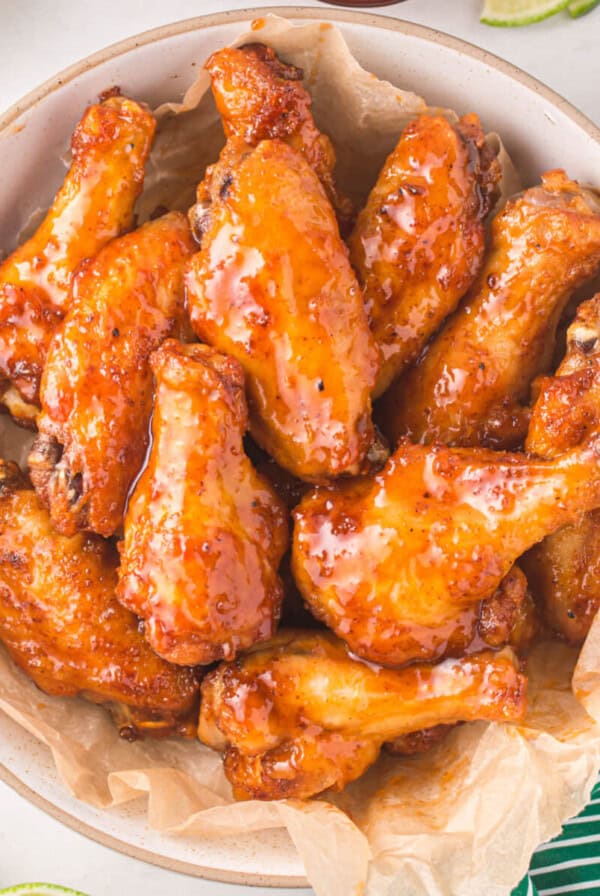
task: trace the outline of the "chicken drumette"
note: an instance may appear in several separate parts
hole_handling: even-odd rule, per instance
[[[388,158],[362,212],[350,240],[350,256],[363,289],[372,330],[383,356],[375,394],[382,394],[394,379],[417,357],[422,348],[470,287],[482,264],[485,245],[485,219],[497,199],[501,170],[493,150],[487,146],[477,115],[468,115],[454,125],[442,116],[422,116],[405,128],[396,148]]]
[[[540,393],[533,410],[526,446],[528,451],[544,457],[557,457],[576,446],[584,444],[600,432],[600,293],[579,307],[576,317],[568,330],[566,355],[555,375],[539,382]],[[600,510],[594,510],[573,524],[564,527],[535,546],[523,559],[523,565],[535,596],[549,625],[573,643],[582,643],[600,606]]]
[[[235,655],[237,651],[273,635],[280,612],[282,585],[276,571],[288,541],[286,509],[269,484],[254,470],[244,451],[242,440],[247,423],[243,373],[238,363],[203,345],[185,345],[169,339],[152,355],[151,362],[156,381],[151,448],[148,463],[132,494],[126,516],[118,594],[121,601],[145,620],[145,636],[158,654],[178,664],[205,664]]]
[[[189,734],[197,716],[198,684],[193,670],[172,666],[155,655],[144,639],[135,616],[119,604],[115,597],[118,557],[113,545],[95,536],[62,537],[53,530],[49,516],[14,464],[0,463],[0,639],[17,665],[47,694],[62,696],[81,696],[110,708],[123,736]]]
[[[336,211],[343,231],[348,230],[353,214],[352,204],[337,189],[333,176],[335,154],[330,139],[318,130],[312,116],[310,95],[302,83],[303,73],[301,69],[281,62],[272,49],[258,42],[239,48],[225,48],[211,55],[205,66],[210,75],[212,90],[227,139],[254,146],[265,139],[281,139],[302,153],[319,178],[329,199]]]
[[[306,798],[329,788],[341,789],[364,772],[377,758],[383,743],[413,732],[442,724],[474,720],[520,721],[526,710],[526,681],[510,648],[495,654],[489,651],[456,660],[447,660],[437,666],[417,665],[401,670],[389,670],[366,664],[351,655],[345,645],[328,632],[282,631],[270,642],[255,648],[234,662],[223,664],[203,679],[199,739],[215,749],[224,751],[224,768],[238,799]]]
[[[156,124],[153,115],[131,100],[120,96],[114,96],[89,107],[75,130],[71,141],[72,165],[46,217],[34,235],[0,265],[0,384],[1,400],[18,420],[31,421],[37,413],[40,381],[49,344],[55,329],[69,307],[72,275],[82,261],[92,257],[110,240],[132,226],[134,203],[142,188],[145,162],[149,153]]]
[[[596,441],[551,460],[536,460],[521,454],[503,454],[484,449],[452,449],[441,446],[424,447],[402,443],[378,476],[313,490],[296,508],[292,563],[295,579],[312,612],[343,638],[358,655],[383,664],[398,665],[417,659],[428,660],[466,649],[485,607],[478,604],[492,597],[519,556],[542,538],[600,504],[600,441]],[[504,597],[496,595],[496,607],[508,606]]]
[[[466,446],[477,445],[510,449],[522,444],[527,432],[531,383],[535,377],[549,369],[553,356],[556,327],[572,292],[595,274],[600,264],[600,196],[568,179],[562,170],[545,174],[540,185],[511,200],[492,224],[492,244],[481,273],[459,309],[425,351],[416,366],[399,379],[382,400],[381,421],[393,441],[405,435],[419,442],[441,441],[447,444]]]
[[[76,277],[74,290],[76,299],[51,344],[41,386],[42,412],[38,418],[39,433],[28,460],[33,483],[59,531],[70,536],[78,530],[89,530],[108,537],[121,528],[128,491],[140,469],[147,449],[152,401],[152,375],[148,356],[168,335],[181,332],[184,325],[183,298],[183,265],[192,252],[194,244],[185,215],[174,211],[107,245]]]

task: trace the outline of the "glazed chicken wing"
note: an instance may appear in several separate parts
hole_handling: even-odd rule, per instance
[[[554,376],[540,378],[536,383],[537,399],[532,411],[530,424],[525,445],[527,451],[540,457],[555,458],[576,447],[590,442],[600,431],[600,292],[579,306],[574,319],[567,331],[566,350],[565,355]]]
[[[571,643],[582,644],[600,607],[600,511],[596,510],[583,516],[580,521],[564,527],[535,546],[522,558],[522,564],[535,599],[547,624]]]
[[[311,96],[302,84],[303,73],[301,69],[281,62],[272,49],[258,42],[239,48],[224,48],[213,54],[205,64],[211,78],[212,90],[227,139],[253,146],[266,139],[281,139],[302,153],[319,178],[337,214],[343,231],[349,228],[353,214],[352,203],[339,193],[334,181],[335,154],[330,139],[317,129],[311,111]]]
[[[74,132],[71,143],[72,159],[71,167],[46,217],[34,235],[0,265],[0,385],[1,399],[17,420],[32,420],[37,412],[40,380],[49,343],[56,328],[68,308],[72,275],[82,260],[93,257],[108,241],[132,226],[134,203],[142,188],[145,162],[150,150],[156,124],[153,116],[132,100],[117,95],[88,108]]]
[[[377,352],[370,333],[360,291],[330,205],[313,170],[299,152],[279,140],[271,140],[232,158],[233,146],[225,147],[220,164],[212,167],[211,182],[212,203],[200,250],[188,264],[186,278],[189,313],[199,339],[238,359],[245,370],[252,436],[281,466],[300,478],[315,482],[359,472],[374,441],[370,397],[377,373]]]
[[[145,620],[145,636],[158,654],[178,664],[207,664],[222,658],[232,658],[237,651],[273,635],[279,615],[283,589],[276,571],[288,542],[286,509],[269,484],[256,473],[244,452],[242,440],[247,421],[243,374],[238,363],[202,345],[185,345],[169,339],[151,357],[156,383],[150,459],[131,497],[126,516],[118,594],[121,601]]]
[[[197,717],[198,685],[193,670],[171,666],[152,652],[139,630],[137,618],[115,600],[118,556],[113,546],[96,537],[79,535],[69,539],[56,533],[33,491],[26,486],[14,464],[0,463],[0,639],[16,664],[46,693],[59,696],[81,696],[109,707],[125,739],[140,735],[188,734]]]
[[[422,116],[408,126],[386,162],[359,218],[350,240],[350,257],[362,287],[373,333],[382,353],[382,364],[374,395],[382,394],[394,379],[417,357],[422,348],[470,287],[482,264],[485,245],[485,220],[497,198],[501,170],[494,153],[486,144],[483,131],[476,115],[468,115],[454,125],[441,116]]]
[[[444,656],[458,655],[492,647],[497,649],[510,644],[518,655],[525,655],[530,647],[539,628],[538,615],[524,573],[518,565],[514,565],[491,596],[463,612],[462,619],[464,625],[462,633],[458,627],[446,644],[442,652]],[[461,638],[464,646],[460,646]]]
[[[149,355],[168,336],[183,327],[183,262],[192,254],[194,242],[185,215],[174,211],[109,244],[76,276],[74,304],[51,344],[41,386],[42,412],[38,418],[39,434],[29,456],[30,476],[43,503],[48,507],[54,524],[62,534],[73,535],[78,530],[89,530],[108,537],[121,528],[127,494],[142,465],[148,443],[153,391]]]
[[[358,655],[383,664],[398,665],[417,659],[433,659],[467,646],[474,621],[484,610],[475,606],[492,597],[517,558],[540,539],[600,504],[600,445],[597,441],[554,460],[534,460],[522,454],[502,454],[484,449],[450,449],[440,445],[427,447],[402,443],[378,476],[311,491],[296,508],[292,560],[295,579],[312,612],[343,638]]]
[[[547,371],[552,361],[556,328],[563,310],[574,290],[595,274],[600,264],[600,197],[567,178],[562,170],[544,174],[541,186],[530,189],[510,202],[492,224],[492,245],[482,271],[460,308],[428,347],[415,367],[395,383],[383,400],[381,416],[386,432],[394,441],[405,434],[420,442],[442,441],[447,444],[467,446],[476,445],[508,449],[521,445],[527,432],[531,383],[536,376]]]
[[[566,356],[554,376],[541,380],[539,397],[533,409],[531,423],[526,443],[527,450],[544,457],[556,457],[576,446],[584,444],[600,431],[600,293],[582,305],[568,331]],[[582,643],[600,606],[600,510],[594,510],[573,524],[564,527],[535,546],[523,559],[523,565],[535,596],[549,625],[573,643]]]
[[[203,679],[199,739],[215,749],[224,751],[224,767],[237,799],[307,798],[328,788],[341,789],[375,761],[384,742],[424,728],[470,720],[520,721],[526,710],[526,681],[510,648],[498,653],[485,652],[458,660],[447,660],[439,666],[417,665],[399,671],[373,668],[352,656],[345,645],[329,633],[288,630],[231,663],[223,664]]]

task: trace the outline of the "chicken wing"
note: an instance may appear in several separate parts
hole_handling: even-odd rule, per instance
[[[564,527],[535,546],[522,558],[522,564],[532,591],[545,621],[551,628],[573,644],[582,644],[600,607],[600,511],[596,510],[585,515],[580,521]]]
[[[185,345],[169,339],[150,358],[156,381],[151,447],[148,463],[131,496],[126,516],[118,595],[124,604],[145,620],[145,636],[158,654],[178,664],[207,664],[222,658],[231,658],[240,650],[273,635],[280,612],[282,586],[276,571],[288,541],[286,509],[269,484],[256,473],[244,452],[242,440],[247,421],[243,374],[238,363],[202,345]]]
[[[534,407],[526,443],[527,450],[543,457],[556,457],[576,446],[584,444],[600,432],[600,293],[580,306],[575,319],[568,330],[566,356],[554,376],[540,381],[540,394]],[[523,559],[523,565],[532,589],[548,624],[572,643],[582,643],[600,606],[600,511],[594,510],[576,522],[561,529],[533,547]]]
[[[16,664],[47,694],[61,696],[81,696],[109,707],[125,739],[141,735],[187,734],[197,718],[198,683],[192,669],[171,666],[152,652],[139,630],[137,618],[115,600],[118,556],[114,546],[94,536],[78,535],[70,539],[57,534],[34,492],[26,486],[16,465],[0,462],[0,639]]]
[[[552,460],[534,460],[522,454],[502,454],[484,449],[450,449],[440,445],[427,447],[402,443],[381,473],[374,477],[311,491],[294,511],[295,525],[291,566],[298,586],[313,613],[343,638],[359,656],[389,665],[436,658],[469,645],[476,605],[492,596],[517,558],[537,541],[600,504],[600,445],[599,441]]]
[[[363,290],[372,330],[382,353],[382,363],[375,392],[376,396],[382,394],[402,371],[415,360],[427,341],[456,306],[473,282],[482,265],[485,245],[485,219],[496,202],[501,171],[494,152],[487,145],[477,115],[468,115],[454,125],[441,116],[421,116],[405,129],[395,149],[388,158],[358,220],[349,243],[351,260]]]
[[[594,438],[600,431],[600,292],[579,306],[574,319],[567,331],[565,355],[554,376],[540,378],[536,383],[537,399],[532,410],[530,424],[525,445],[527,451],[540,457],[555,458],[576,447],[584,445]]]
[[[392,387],[382,401],[381,420],[386,432],[394,441],[405,434],[419,442],[441,441],[451,445],[514,448],[522,443],[527,432],[531,383],[536,376],[547,371],[552,361],[555,333],[562,312],[573,291],[594,275],[600,264],[600,196],[568,179],[562,170],[544,174],[542,184],[511,200],[492,224],[492,245],[481,273],[460,308],[428,347],[416,365]]]
[[[328,633],[288,630],[231,663],[221,665],[203,680],[199,736],[204,743],[224,753],[224,769],[238,799],[306,798],[328,788],[341,789],[377,759],[382,743],[426,727],[476,719],[507,721],[521,721],[526,710],[526,681],[510,648],[496,654],[486,652],[458,660],[447,660],[439,666],[417,665],[399,671],[374,668],[352,656],[344,644]]]
[[[360,290],[338,231],[333,211],[313,170],[299,152],[279,140],[265,141],[232,160],[233,146],[225,147],[221,161],[212,171],[210,222],[202,237],[202,248],[187,265],[186,282],[190,318],[198,338],[239,360],[245,370],[252,436],[281,466],[300,478],[319,483],[340,475],[358,473],[374,441],[370,397],[377,373],[377,352],[370,333]]]
[[[471,608],[475,621],[467,627],[464,633],[465,644],[462,653],[470,653],[490,647],[497,649],[509,645],[521,656],[526,654],[539,630],[538,614],[529,589],[526,577],[519,566],[515,565],[503,579],[493,595]],[[445,656],[452,655],[449,642],[444,651]],[[469,619],[465,612],[463,619]]]
[[[41,386],[42,411],[37,420],[39,433],[28,459],[32,481],[58,530],[67,536],[84,529],[108,537],[121,528],[128,492],[142,465],[148,446],[153,387],[149,356],[168,335],[181,332],[184,320],[183,263],[192,253],[194,244],[185,215],[174,211],[109,244],[77,275],[74,291],[77,299],[51,344]]]
[[[302,84],[303,74],[301,69],[281,62],[271,48],[255,42],[240,48],[223,48],[210,57],[205,66],[211,77],[212,90],[227,139],[255,146],[264,139],[281,139],[302,153],[319,178],[338,216],[342,232],[349,229],[353,216],[352,203],[338,191],[333,176],[335,153],[329,138],[317,129],[311,111],[311,96]]]
[[[0,268],[0,398],[17,420],[31,421],[37,413],[40,381],[49,343],[58,324],[68,308],[72,275],[82,260],[93,257],[108,241],[132,226],[134,203],[142,188],[145,162],[150,150],[156,123],[153,115],[131,100],[120,96],[114,96],[88,108],[73,134],[71,143],[72,161],[71,167],[46,217],[34,235],[3,262]]]

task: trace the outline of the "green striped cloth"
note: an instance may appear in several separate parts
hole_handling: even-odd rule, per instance
[[[590,896],[600,896],[600,780],[593,791],[590,801],[581,814],[565,823],[562,834],[551,842],[541,846],[533,855],[529,873],[513,892],[513,896]]]

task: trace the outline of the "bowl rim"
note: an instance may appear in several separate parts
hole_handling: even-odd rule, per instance
[[[151,850],[128,843],[85,822],[40,795],[4,765],[0,762],[0,782],[6,785],[26,801],[66,827],[92,841],[126,856],[171,871],[189,876],[217,882],[250,886],[293,888],[309,887],[308,881],[303,876],[292,876],[224,871],[211,867],[207,867],[179,859],[172,859],[159,855]]]
[[[47,97],[86,72],[135,49],[192,31],[201,31],[221,25],[240,23],[271,15],[276,15],[295,20],[318,20],[361,25],[400,33],[451,49],[485,64],[518,82],[556,107],[596,142],[600,145],[600,127],[563,97],[537,79],[511,63],[469,42],[434,29],[392,16],[342,9],[334,5],[325,9],[297,5],[293,6],[249,7],[192,17],[153,28],[111,44],[63,69],[21,97],[0,115],[0,141],[14,125],[18,119]],[[0,762],[0,780],[27,801],[67,827],[102,845],[133,858],[176,872],[219,882],[249,886],[296,888],[310,886],[305,877],[225,871],[159,855],[152,851],[131,844],[97,829],[38,794]]]
[[[543,82],[502,58],[469,42],[432,28],[387,15],[341,9],[335,6],[324,9],[294,5],[295,6],[249,7],[192,17],[153,28],[111,44],[63,69],[13,103],[0,116],[0,137],[19,117],[45,98],[82,74],[134,49],[191,31],[201,30],[220,25],[262,18],[270,14],[292,19],[334,20],[344,23],[378,27],[442,45],[490,66],[522,84],[558,108],[596,142],[600,144],[600,127],[575,106]]]

